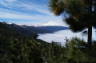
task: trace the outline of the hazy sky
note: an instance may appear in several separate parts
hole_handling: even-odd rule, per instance
[[[64,23],[62,21],[62,17],[59,16],[59,17],[54,16],[53,14],[49,9],[48,4],[49,0],[0,0],[0,21],[4,21],[10,23],[22,24],[31,25],[35,25],[33,24],[37,25],[40,24],[38,25],[46,24],[46,26],[48,22],[48,25],[52,25],[52,22],[54,26],[55,24],[58,25],[64,25]]]

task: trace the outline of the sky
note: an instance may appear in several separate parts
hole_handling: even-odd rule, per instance
[[[60,25],[65,26],[66,25],[63,21],[62,23],[62,18],[63,17],[59,16],[58,17],[53,14],[50,10],[49,3],[48,5],[49,1],[50,0],[0,0],[0,21],[3,21],[9,23],[15,23],[21,25],[36,25],[34,26],[41,25]]]

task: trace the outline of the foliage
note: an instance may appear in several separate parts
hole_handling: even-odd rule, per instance
[[[66,15],[67,13],[68,17],[63,17],[66,19],[64,21],[68,24],[69,24],[70,29],[75,32],[81,31],[85,29],[86,28],[88,28],[88,45],[91,46],[92,44],[92,27],[95,27],[96,25],[96,20],[95,22],[96,18],[96,3],[95,5],[96,1],[94,0],[50,0],[49,5],[50,3],[50,8],[53,13],[57,15],[62,15],[62,14]]]
[[[5,23],[1,24],[3,23],[0,23],[0,63],[96,63],[96,59],[95,61],[96,55],[96,42],[93,42],[93,44],[92,49],[87,48],[86,45],[87,43],[79,39],[75,38],[66,42],[66,46],[62,46],[58,43],[56,42],[48,43],[41,40],[38,40],[32,36],[33,37],[29,37],[24,35],[24,36],[20,34],[16,31],[12,29],[8,28],[7,24]]]

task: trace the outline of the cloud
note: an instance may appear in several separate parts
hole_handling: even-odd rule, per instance
[[[28,4],[24,3],[19,3],[21,4],[20,7],[23,9],[29,10],[32,11],[32,10],[35,11],[48,15],[53,15],[47,8],[49,7],[45,6],[34,4],[26,3]],[[18,7],[19,7],[19,6],[18,6]]]
[[[16,2],[18,0],[2,0],[9,3],[11,3]]]
[[[37,23],[34,25],[38,26],[36,25],[45,26],[52,25],[50,26],[59,25],[57,26],[61,25],[62,27],[63,23],[65,25],[62,21],[62,19],[59,15],[59,17],[54,16],[48,9],[48,7],[45,3],[45,5],[34,3],[30,3],[30,0],[29,2],[25,2],[22,0],[23,1],[17,0],[2,0],[0,3],[0,5],[1,3],[3,7],[4,6],[9,9],[0,8],[0,18],[12,19],[16,20],[13,22],[21,25],[25,24],[26,25],[31,25],[32,24],[33,26],[32,22],[34,21]],[[18,19],[19,21],[21,20],[28,21],[26,22],[14,22]],[[35,15],[34,12],[33,11],[35,11]],[[39,14],[40,12],[42,14]],[[31,23],[28,22],[29,20],[30,22]],[[39,22],[42,21],[42,23]],[[14,9],[16,10],[11,10]],[[39,13],[37,13],[38,11]],[[22,12],[23,11],[25,12]]]
[[[50,21],[38,24],[37,26],[69,26],[67,25],[63,22],[63,21],[59,19],[60,20]]]
[[[85,40],[87,43],[87,35],[83,35],[83,33],[81,32],[75,33],[70,30],[61,30],[63,31],[59,31],[54,33],[40,34],[38,38],[39,39],[41,39],[50,43],[53,41],[58,42],[60,42],[63,46],[65,44],[66,40],[66,38],[70,40],[71,39],[75,37],[82,39],[80,40]],[[94,28],[93,27],[92,35],[93,33],[92,39],[96,41],[96,32]],[[87,29],[86,28],[86,30],[87,30]]]
[[[52,20],[56,20],[59,19],[54,16],[47,16],[36,14],[37,15],[32,15],[19,13],[16,13],[12,12],[14,13],[8,12],[6,12],[0,11],[0,17],[3,18],[13,18],[11,19],[15,18],[13,19],[19,19],[32,20],[40,20],[47,21]]]
[[[39,19],[40,20],[42,19],[43,20],[44,19],[45,20],[46,19],[48,21],[51,16],[52,18],[54,17],[53,14],[47,8],[46,6],[43,6],[39,4],[37,5],[38,4],[30,3],[30,2],[26,3],[22,1],[22,2],[17,0],[3,0],[0,2],[0,4],[2,4],[2,6],[5,6],[6,7],[9,8],[9,10],[6,11],[6,9],[0,10],[0,17],[2,17],[2,18],[14,18],[14,19],[28,19],[28,20],[32,20],[35,19],[36,20],[36,19]],[[37,12],[33,17],[33,14],[32,11],[38,12],[42,14],[38,14]],[[20,9],[20,10],[16,11],[15,10],[10,10],[10,9],[12,9],[12,8],[14,9],[17,8],[17,9]],[[20,12],[20,10],[23,10],[26,11],[26,12],[21,12],[21,13],[18,13],[18,12]],[[27,14],[27,12],[29,12],[30,11],[30,14]],[[11,2],[10,4],[5,2]],[[15,11],[14,13],[11,13],[11,11],[13,12],[13,11]],[[45,14],[45,16],[43,16]],[[44,19],[44,18],[46,18]],[[15,2],[15,3],[14,2]],[[4,11],[5,11],[5,12]],[[18,14],[17,13],[18,13]],[[26,14],[26,15],[25,15]],[[43,15],[42,15],[43,14]]]
[[[1,6],[6,6],[4,7],[11,8],[9,7],[14,6],[13,3],[14,5],[17,0],[1,0],[0,3]]]
[[[39,34],[41,35],[37,38],[40,39],[41,39],[50,43],[53,41],[57,42],[61,42],[62,45],[64,45],[66,41],[66,37],[68,39],[73,39],[71,38],[76,37],[82,39],[87,40],[86,36],[83,36],[81,32],[77,33],[73,33],[72,31],[68,30],[61,30],[63,31],[59,31],[54,33],[43,34]]]
[[[32,12],[33,11],[41,13],[48,15],[54,15],[51,13],[50,12],[48,9],[48,6],[46,4],[42,6],[43,5],[39,4],[27,2],[16,0],[1,0],[0,4],[3,6],[5,6],[7,8],[19,9],[27,12],[29,11]]]

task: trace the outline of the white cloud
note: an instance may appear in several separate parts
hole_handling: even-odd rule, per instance
[[[28,4],[24,3],[19,3],[21,4],[17,7],[21,7],[22,9],[31,10],[31,11],[34,10],[39,12],[42,13],[49,15],[53,15],[47,8],[49,7],[45,6],[34,4],[26,3]]]
[[[66,41],[66,37],[68,39],[72,39],[74,37],[80,38],[82,41],[82,39],[86,41],[87,41],[87,35],[83,35],[82,32],[74,33],[70,30],[61,30],[63,31],[59,31],[54,33],[40,34],[38,38],[39,39],[41,39],[50,43],[53,41],[58,42],[59,42],[63,45],[64,45]],[[92,31],[93,37],[92,35],[93,40],[96,40],[96,32],[94,28],[93,29],[93,33]]]
[[[0,18],[16,19],[24,20],[27,20],[34,21],[32,20],[37,21],[41,21],[42,19],[42,23],[35,24],[37,27],[37,25],[44,26],[52,25],[50,26],[59,25],[57,26],[61,25],[59,26],[67,25],[63,23],[61,19],[63,19],[61,17],[57,17],[55,16],[49,11],[47,5],[46,7],[46,3],[45,6],[43,6],[39,4],[38,5],[33,3],[28,2],[30,3],[26,2],[28,3],[22,2],[21,2],[18,0],[2,0],[0,3],[1,4],[5,6],[5,7],[12,8],[19,8],[25,11],[26,9],[26,12],[34,10],[35,11],[39,12],[43,14],[47,14],[46,15],[34,14],[36,15],[24,13],[21,12],[21,13],[17,11],[13,11],[9,9],[9,10],[4,9],[0,9]],[[23,24],[28,25],[33,25],[31,21],[31,23],[27,22],[29,23],[25,22],[24,23],[22,22],[23,23],[18,22],[18,24],[23,25]],[[11,3],[6,3],[6,2],[10,2]]]
[[[62,45],[64,45],[66,41],[66,37],[68,39],[73,39],[71,38],[76,37],[82,39],[87,40],[86,36],[83,36],[81,32],[77,33],[73,33],[72,31],[68,30],[61,30],[63,31],[59,31],[54,33],[43,34],[39,34],[41,35],[37,38],[40,39],[41,39],[50,43],[50,42],[54,41],[57,42],[61,42]]]
[[[56,26],[54,25],[58,26],[62,25],[61,24],[57,22],[51,21],[49,21],[46,23],[41,24],[44,26],[49,26],[47,25],[52,26]]]
[[[4,0],[5,2],[12,3],[18,1],[16,0]]]
[[[17,2],[17,0],[1,0],[0,3],[1,5],[6,7],[9,8],[13,6],[15,6],[15,2]]]
[[[49,21],[51,20],[54,21],[54,20],[58,20],[58,18],[55,19],[55,16],[53,16],[53,14],[49,11],[46,6],[43,6],[39,4],[37,5],[37,4],[33,4],[33,3],[25,3],[25,2],[21,2],[19,0],[17,1],[17,0],[2,0],[0,3],[1,4],[4,6],[9,8],[18,8],[19,9],[19,8],[25,11],[26,10],[26,12],[34,10],[33,11],[36,11],[42,13],[42,14],[47,14],[44,16],[44,15],[36,14],[36,15],[29,14],[29,15],[27,13],[23,13],[23,14],[22,13],[18,13],[18,11],[14,12],[13,11],[11,12],[11,10],[10,9],[6,11],[6,9],[0,10],[0,16],[1,18],[12,18],[13,19],[43,20],[43,21],[45,20],[45,21]],[[11,2],[10,4],[9,3],[7,3],[4,1]],[[14,3],[16,1],[17,3]],[[12,2],[14,2],[12,3]],[[50,19],[51,18],[51,19]]]
[[[58,20],[59,18],[54,17],[56,16],[46,16],[37,14],[35,15],[22,14],[16,13],[6,12],[0,11],[0,17],[2,18],[6,18],[19,19],[32,20],[44,20],[42,21],[46,20],[44,21],[54,20]]]
[[[46,22],[38,24],[37,26],[69,26],[67,25],[60,19],[59,20],[51,21]]]
[[[48,10],[48,6],[46,4],[42,6],[43,5],[31,3],[30,2],[26,3],[22,1],[22,2],[18,0],[1,0],[0,4],[8,8],[17,8],[21,9],[25,11],[25,10],[28,11],[35,11],[48,15],[54,15]]]

